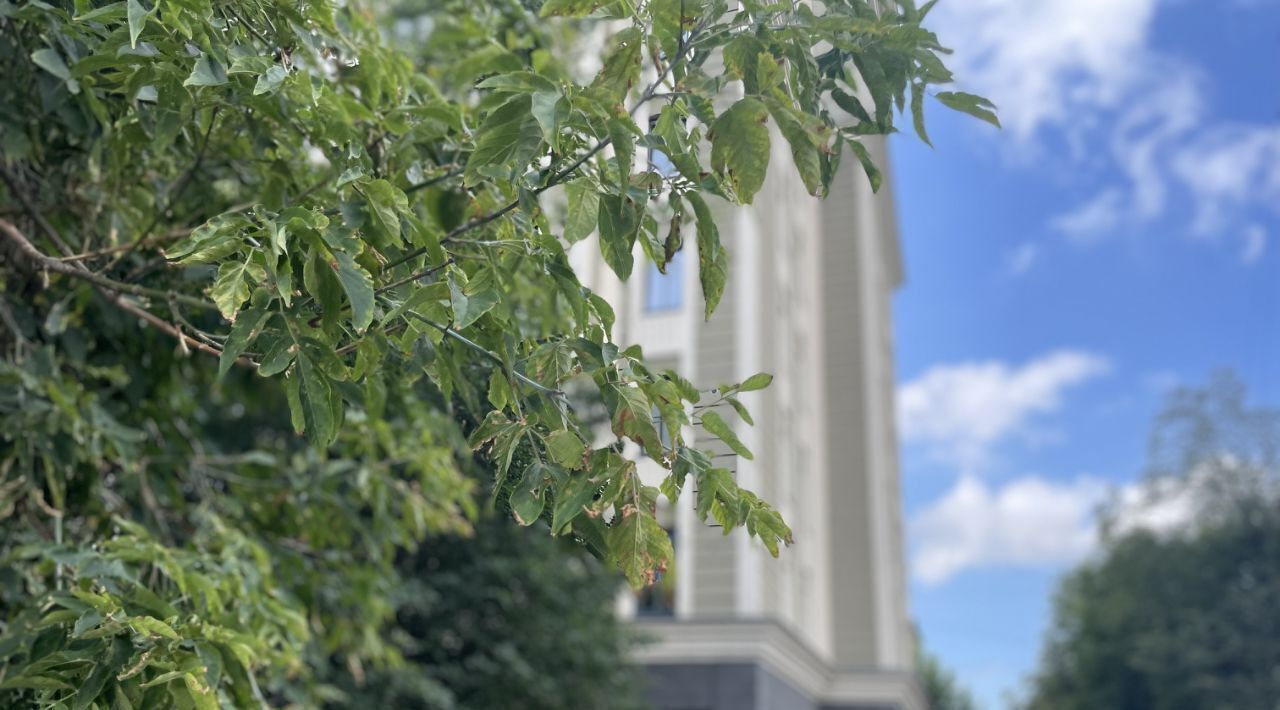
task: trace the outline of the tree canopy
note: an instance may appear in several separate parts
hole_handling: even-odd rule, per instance
[[[1091,708],[1144,709],[1273,707],[1280,694],[1280,618],[1274,611],[1280,593],[1280,411],[1248,406],[1239,380],[1221,375],[1208,387],[1177,392],[1157,422],[1152,439],[1150,491],[1144,507],[1173,501],[1192,516],[1171,529],[1132,522],[1135,511],[1131,502],[1111,512],[1104,548],[1098,559],[1085,563],[1062,582],[1040,669],[1032,680],[1027,708],[1063,710]]]
[[[753,536],[774,555],[792,536],[779,514],[683,436],[693,421],[747,457],[731,426],[692,405],[728,401],[750,423],[736,395],[768,385],[767,374],[708,390],[646,364],[639,349],[612,341],[612,308],[577,280],[565,251],[594,231],[607,264],[625,280],[638,253],[661,266],[686,247],[696,252],[708,317],[721,298],[730,265],[713,204],[749,204],[762,185],[776,135],[786,141],[803,185],[822,197],[847,151],[880,183],[861,139],[890,132],[908,104],[920,137],[928,86],[950,82],[937,38],[919,25],[930,5],[845,0],[820,6],[681,0],[424,1],[386,7],[357,0],[128,0],[0,1],[0,335],[0,701],[72,708],[312,704],[317,657],[392,668],[406,653],[380,633],[394,614],[395,562],[430,534],[467,533],[481,504],[579,542],[640,586],[671,562],[671,542],[655,517],[656,501],[692,487],[698,517]],[[961,92],[935,92],[941,103],[995,123],[989,103]],[[565,394],[572,386],[608,411],[608,431],[596,431]],[[635,459],[647,456],[670,473],[658,489],[639,481]],[[649,149],[666,154],[676,171],[664,176],[636,156]],[[493,479],[479,488],[465,471],[479,462]],[[659,438],[654,410],[672,436]]]

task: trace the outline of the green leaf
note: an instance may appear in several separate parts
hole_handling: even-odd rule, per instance
[[[465,329],[500,302],[501,297],[493,281],[493,270],[484,269],[478,272],[473,279],[469,280],[464,272],[452,267],[449,271],[449,281],[450,298],[454,314],[453,329],[458,330]]]
[[[110,640],[110,655],[106,654],[96,663],[83,683],[78,689],[71,705],[71,710],[85,710],[97,700],[109,680],[113,679],[128,660],[133,651],[132,644],[122,636],[117,636]]]
[[[583,466],[583,456],[586,451],[586,446],[576,433],[566,430],[558,430],[550,434],[546,439],[546,447],[548,456],[557,464],[567,469],[576,469]]]
[[[700,520],[705,520],[717,503],[722,504],[736,502],[736,497],[737,486],[728,470],[723,468],[702,467],[693,470],[697,485],[697,491],[695,505],[695,512]]]
[[[793,108],[774,98],[765,101],[780,130],[790,147],[794,163],[810,195],[818,195],[823,188],[821,165],[817,143],[814,137],[805,127]]]
[[[740,100],[717,118],[711,129],[712,150],[711,155],[712,168],[732,185],[737,201],[749,205],[763,184],[767,170],[770,152],[770,140],[767,125],[768,111],[764,103],[754,97],[747,97]]]
[[[882,183],[882,174],[871,157],[865,145],[855,137],[850,137],[848,144],[858,158],[874,192],[878,192]]]
[[[402,243],[401,234],[401,213],[408,210],[408,199],[404,192],[384,179],[373,180],[359,188],[368,201],[369,211],[380,228],[398,247]]]
[[[494,75],[476,84],[477,88],[516,93],[529,93],[544,92],[558,94],[558,88],[552,80],[531,71],[515,71]]]
[[[288,74],[287,70],[282,65],[274,65],[264,73],[260,75],[254,87],[253,94],[258,95],[274,92],[282,85]]]
[[[600,195],[587,179],[576,179],[565,184],[565,190],[568,203],[568,209],[565,221],[563,237],[568,243],[573,244],[587,237],[598,227],[600,208]]]
[[[54,49],[44,48],[35,51],[31,53],[31,58],[33,62],[56,77],[65,81],[71,79],[71,73],[62,57]]]
[[[85,23],[90,22],[110,23],[126,16],[128,11],[126,2],[117,2],[99,7],[82,14],[76,15],[73,19],[77,22]]]
[[[584,17],[606,4],[606,0],[549,0],[542,5],[539,15],[543,18],[556,17],[580,18]]]
[[[778,557],[780,550],[780,543],[788,545],[793,544],[793,534],[779,513],[749,492],[742,491],[742,499],[747,511],[743,517],[743,523],[748,534],[758,538],[774,558]]]
[[[537,121],[542,133],[543,140],[549,145],[555,147],[560,124],[569,117],[569,102],[557,91],[539,91],[531,95],[531,113]]]
[[[529,466],[511,494],[510,503],[516,522],[523,526],[528,526],[537,521],[545,508],[545,497],[544,492],[549,479],[553,477],[552,470],[540,462],[534,462]]]
[[[137,40],[145,26],[146,20],[149,13],[142,5],[140,0],[127,0],[127,13],[130,41],[130,47],[137,48]]]
[[[633,201],[628,198],[612,195],[600,196],[599,217],[598,223],[601,251],[605,261],[621,280],[627,280],[632,272],[633,264],[633,250],[641,222],[641,216]]]
[[[235,321],[240,306],[250,297],[252,285],[265,277],[265,269],[247,260],[242,262],[235,261],[223,263],[219,268],[214,282],[210,290],[210,295],[219,310],[228,321]]]
[[[218,376],[223,376],[230,369],[237,359],[257,336],[261,328],[271,315],[269,311],[262,309],[251,309],[238,317],[229,334],[228,338],[223,346],[223,351],[219,359]]]
[[[612,118],[607,121],[607,127],[614,153],[613,161],[617,168],[617,185],[624,190],[630,185],[633,159],[635,150],[637,128],[630,119],[622,119]]]
[[[745,92],[749,94],[759,94],[759,86],[757,81],[758,57],[767,50],[761,41],[752,35],[739,35],[725,45],[723,49],[723,60],[728,76],[743,80]]]
[[[704,300],[704,318],[709,321],[722,296],[727,282],[728,254],[720,242],[718,228],[709,208],[698,193],[690,192],[685,195],[686,200],[693,206],[696,218],[697,243],[700,279]]]
[[[940,92],[934,96],[946,106],[954,110],[970,115],[987,122],[997,127],[1001,125],[997,116],[994,112],[995,106],[988,100],[979,96],[962,92]]]
[[[606,54],[603,66],[593,81],[592,86],[606,92],[612,99],[620,101],[635,84],[640,76],[643,38],[639,28],[629,27],[614,34],[607,43],[610,48]]]
[[[576,473],[570,475],[567,481],[556,491],[552,516],[551,532],[556,535],[563,534],[573,522],[585,509],[592,500],[599,486],[594,483],[587,473]]]
[[[197,60],[191,73],[183,83],[184,86],[219,86],[227,83],[227,76],[222,66],[213,58],[206,54],[202,54]]]
[[[54,690],[71,689],[73,686],[56,678],[44,676],[16,676],[0,682],[0,690],[19,689],[46,690]]]
[[[335,438],[338,413],[333,410],[332,388],[329,381],[305,352],[300,352],[297,359],[299,367],[298,372],[300,377],[302,410],[305,418],[305,429],[311,440],[326,448]]]
[[[257,372],[260,376],[267,377],[273,376],[282,372],[292,363],[294,356],[292,349],[293,344],[292,340],[286,337],[279,337],[268,347],[260,362]]]
[[[720,439],[741,457],[749,460],[753,460],[753,455],[738,438],[727,423],[715,411],[704,411],[701,416],[701,421],[705,430]]]
[[[619,437],[627,437],[641,446],[654,460],[662,460],[662,445],[653,421],[650,403],[641,388],[624,384],[608,383],[601,390],[607,407],[611,414],[612,431]]]
[[[766,388],[773,382],[773,375],[761,372],[749,377],[735,389],[740,392],[748,392],[761,390]]]
[[[323,255],[324,249],[312,249],[311,255],[304,266],[303,278],[304,286],[320,306],[322,318],[326,328],[336,323],[341,307],[342,286],[334,271],[325,260]]]
[[[151,636],[159,636],[177,641],[180,637],[174,629],[163,621],[150,617],[140,616],[127,619],[127,623],[136,630],[141,633]]]
[[[345,252],[339,252],[335,254],[336,260],[336,274],[350,301],[352,312],[352,324],[358,333],[364,332],[372,322],[374,307],[374,293],[371,274],[356,262],[351,255]]]
[[[914,128],[917,134],[924,143],[933,147],[926,130],[924,114],[924,97],[925,85],[920,82],[912,84],[912,99],[911,104]]]
[[[495,368],[491,374],[488,386],[487,399],[494,408],[500,410],[505,408],[515,400],[506,376],[501,368]]]
[[[183,675],[183,680],[187,691],[194,703],[196,710],[218,710],[219,704],[215,691],[205,681],[194,673],[189,672]]]
[[[654,583],[657,572],[667,568],[675,559],[669,536],[652,515],[640,510],[633,505],[623,507],[619,520],[615,520],[608,533],[607,540],[611,556],[633,587],[638,588]]]
[[[532,111],[532,98],[525,93],[514,97],[490,113],[481,125],[475,141],[475,147],[466,164],[464,181],[467,186],[473,186],[481,182],[487,176],[509,172],[513,169],[522,170],[532,159],[542,141],[542,129]]]

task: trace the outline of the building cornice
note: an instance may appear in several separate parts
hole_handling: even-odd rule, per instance
[[[726,619],[637,620],[636,627],[653,641],[640,647],[635,655],[637,661],[648,664],[704,664],[743,662],[759,664],[820,705],[886,705],[904,710],[925,710],[927,705],[915,675],[907,671],[869,668],[833,668],[783,625],[768,619],[750,620]]]

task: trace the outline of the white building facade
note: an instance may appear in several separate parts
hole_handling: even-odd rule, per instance
[[[891,298],[903,275],[889,179],[877,195],[848,155],[826,201],[810,197],[796,174],[785,142],[774,136],[769,177],[751,207],[715,206],[721,235],[732,261],[728,287],[714,317],[705,322],[693,248],[663,276],[637,252],[637,270],[628,283],[618,283],[591,244],[575,250],[572,258],[581,279],[614,304],[618,317],[614,340],[642,346],[647,361],[675,369],[704,390],[764,371],[775,375],[771,388],[742,396],[757,425],[736,425],[736,433],[756,455],[753,462],[738,458],[717,442],[696,445],[716,451],[740,482],[777,506],[793,529],[796,542],[776,560],[742,531],[729,535],[695,518],[691,494],[666,514],[675,541],[677,561],[663,589],[622,605],[653,642],[639,653],[651,676],[650,699],[662,710],[768,710],[921,709],[926,705],[914,675],[914,634],[907,611],[894,404]],[[888,167],[882,140],[867,142],[879,165]],[[656,486],[662,474],[655,468],[647,472]]]

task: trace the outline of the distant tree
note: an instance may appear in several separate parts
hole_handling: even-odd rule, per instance
[[[1244,387],[1232,375],[1220,375],[1207,388],[1177,391],[1157,421],[1152,438],[1150,477],[1137,521],[1132,521],[1134,502],[1117,503],[1106,517],[1103,553],[1068,576],[1056,596],[1054,620],[1026,707],[1030,710],[1237,708],[1280,708],[1280,520],[1277,490],[1276,446],[1280,441],[1280,411],[1247,406]],[[1140,511],[1174,501],[1190,518],[1174,529],[1143,526]]]
[[[976,706],[969,691],[958,681],[954,673],[942,664],[938,657],[923,649],[917,656],[917,672],[925,694],[930,710],[975,710]]]

